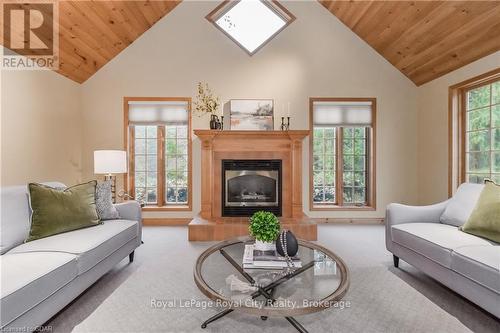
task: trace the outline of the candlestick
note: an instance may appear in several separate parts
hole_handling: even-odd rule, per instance
[[[290,102],[288,102],[287,117],[290,117]]]
[[[290,126],[290,117],[287,117],[287,123],[285,123],[285,117],[282,116],[281,119],[281,124],[280,129],[283,131],[288,131]]]

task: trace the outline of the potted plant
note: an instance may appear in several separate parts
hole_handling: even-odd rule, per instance
[[[250,219],[249,232],[256,240],[255,245],[255,249],[263,251],[270,250],[274,249],[274,242],[277,238],[279,234],[280,230],[280,224],[277,218],[273,213],[265,211],[257,211]]]
[[[218,116],[216,114],[220,106],[220,101],[219,97],[214,94],[210,88],[207,83],[199,82],[197,86],[198,93],[196,99],[194,103],[195,109],[195,113],[201,116],[207,114],[211,114],[210,123],[210,129],[219,129],[219,126],[221,126]]]

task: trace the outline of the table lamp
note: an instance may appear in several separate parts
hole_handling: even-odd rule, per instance
[[[112,192],[112,196],[113,202],[116,202],[116,174],[122,174],[127,172],[127,156],[126,151],[118,150],[95,150],[94,153],[94,174],[105,174],[105,180],[111,180],[112,184],[111,188]]]

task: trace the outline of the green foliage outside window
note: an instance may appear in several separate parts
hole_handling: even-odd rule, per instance
[[[486,177],[498,182],[500,181],[500,81],[467,91],[466,97],[466,167],[467,179],[469,182],[482,183]]]
[[[137,200],[152,204],[157,203],[157,185],[156,181],[157,177],[157,126],[135,126],[135,143],[134,147],[135,159],[135,196]]]
[[[170,204],[183,204],[187,203],[188,187],[188,151],[187,130],[187,126],[183,125],[179,126],[166,126],[165,152],[166,186],[166,201]]]
[[[336,128],[315,128],[313,131],[313,198],[314,203],[330,204],[335,203],[336,197],[335,185],[336,169]]]
[[[164,196],[168,204],[186,204],[188,200],[188,148],[187,125],[169,125],[165,127],[165,177],[165,194]],[[158,150],[158,126],[134,126],[135,140],[134,152],[135,156],[135,172],[134,176],[135,182],[135,192],[137,200],[144,200],[146,203],[153,204],[157,203],[157,198],[158,168],[157,164]]]
[[[313,129],[313,202],[317,204],[333,204],[338,202],[337,194],[336,173],[341,171],[342,175],[342,198],[344,205],[365,205],[367,196],[367,133],[368,129],[365,127],[359,127],[329,128],[319,127]],[[342,130],[342,144],[341,144],[343,164],[337,169],[336,162],[338,153],[336,149],[338,134]]]

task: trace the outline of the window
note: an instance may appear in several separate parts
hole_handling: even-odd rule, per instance
[[[134,158],[134,183],[133,185],[134,197],[149,204],[157,204],[158,174],[157,170],[158,150],[158,126],[134,125],[131,129],[134,135]]]
[[[245,0],[224,2],[220,5],[206,17],[210,21],[220,30],[248,53],[252,55],[266,43],[276,35],[296,18],[276,1]]]
[[[500,184],[500,79],[498,81],[483,85],[479,87],[466,90],[465,97],[466,127],[465,125],[466,137],[465,153],[466,161],[466,182],[483,183],[484,179],[488,178]]]
[[[313,98],[310,100],[311,116],[310,122],[312,136],[310,140],[311,170],[310,180],[311,186],[310,204],[311,210],[320,209],[375,209],[375,183],[374,162],[375,140],[375,116],[376,100],[372,98],[337,99],[333,98]]]
[[[450,87],[450,127],[451,132],[450,141],[450,177],[449,188],[450,196],[461,182],[483,183],[485,179],[490,179],[496,182],[500,182],[500,69]]]
[[[191,166],[190,113],[191,103],[190,98],[125,98],[126,132],[130,164],[127,182],[130,194],[138,200],[144,201],[147,209],[170,209],[175,210],[190,209],[191,203]]]

